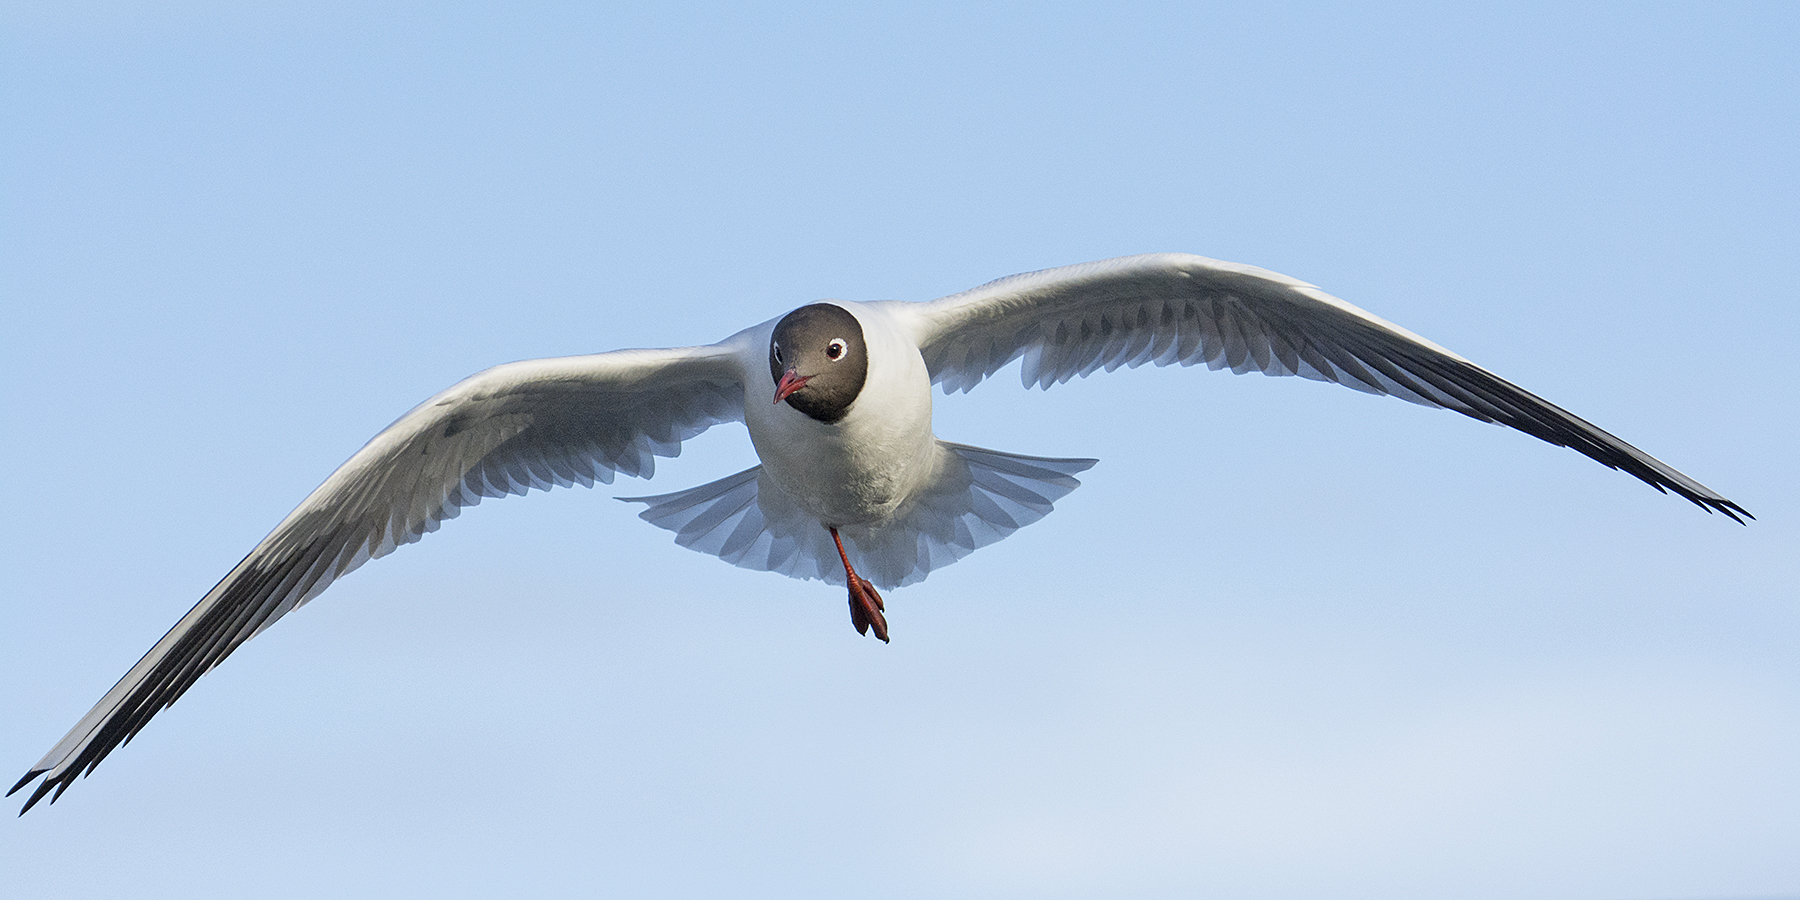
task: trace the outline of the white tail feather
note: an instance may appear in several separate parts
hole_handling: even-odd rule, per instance
[[[1096,460],[1043,458],[1004,453],[941,441],[947,463],[933,484],[918,492],[883,523],[839,528],[858,573],[884,590],[919,582],[929,573],[1044,517],[1058,500],[1081,484],[1073,475],[1094,466]],[[763,490],[760,466],[695,488],[663,495],[619,499],[647,504],[639,517],[676,534],[676,543],[744,568],[844,584],[844,574],[828,531],[774,488]]]

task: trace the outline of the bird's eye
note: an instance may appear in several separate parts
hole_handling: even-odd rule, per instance
[[[845,341],[841,339],[834,339],[827,345],[826,353],[829,359],[836,360],[843,356],[847,349],[847,345]]]
[[[772,353],[774,362],[778,365],[783,363],[781,349],[778,343],[772,343]]]

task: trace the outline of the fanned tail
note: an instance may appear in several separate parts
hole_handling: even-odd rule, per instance
[[[945,463],[935,481],[906,502],[887,521],[873,525],[840,527],[859,573],[882,589],[899,587],[922,581],[931,570],[945,566],[1044,517],[1058,500],[1080,485],[1074,475],[1093,466],[1097,460],[1024,456],[940,441]],[[619,499],[646,504],[639,517],[676,534],[676,543],[744,568],[842,584],[845,578],[827,531],[775,489],[762,490],[760,466],[695,488],[663,495]]]

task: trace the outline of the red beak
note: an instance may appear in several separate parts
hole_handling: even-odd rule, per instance
[[[778,404],[803,387],[811,376],[799,376],[794,369],[790,367],[783,374],[777,385],[773,403]]]

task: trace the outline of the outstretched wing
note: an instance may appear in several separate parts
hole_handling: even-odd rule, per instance
[[[326,480],[160,640],[8,794],[43,776],[21,814],[54,789],[52,801],[234,650],[284,614],[322,592],[335,578],[422,536],[482,499],[575,484],[611,483],[616,472],[648,478],[656,456],[675,457],[682,441],[717,423],[742,419],[743,376],[734,338],[713,346],[665,350],[626,350],[594,355],[518,362],[486,370],[433,397],[381,432]]]
[[[1577,452],[1742,523],[1743,508],[1651,456],[1574,415],[1423,338],[1300,281],[1259,268],[1183,254],[1148,254],[1051,269],[1003,278],[965,292],[925,303],[889,303],[892,313],[911,325],[932,378],[947,392],[966,391],[1014,359],[1022,359],[1022,382],[1046,387],[1105,368],[1204,363],[1210,368],[1304,377],[1456,411],[1485,422],[1500,423]]]

